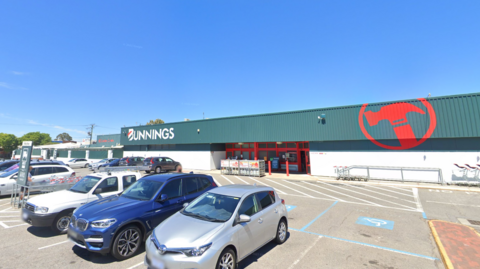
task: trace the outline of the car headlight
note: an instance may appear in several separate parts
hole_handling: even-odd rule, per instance
[[[47,213],[49,209],[50,208],[46,207],[36,206],[35,209],[35,213]]]
[[[114,224],[117,220],[112,218],[113,219],[107,219],[95,221],[92,222],[91,225],[94,228],[105,228],[109,227]]]
[[[181,252],[185,254],[185,255],[190,257],[193,256],[200,256],[202,255],[211,247],[212,243],[211,243],[204,245],[197,248],[185,249],[184,248]]]

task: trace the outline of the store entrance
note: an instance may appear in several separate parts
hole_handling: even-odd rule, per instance
[[[286,172],[287,160],[290,173],[310,173],[309,150],[309,142],[247,142],[243,143],[226,143],[226,159],[251,160],[266,160],[266,170],[268,166],[267,162],[278,159],[278,167],[272,167],[272,172]]]

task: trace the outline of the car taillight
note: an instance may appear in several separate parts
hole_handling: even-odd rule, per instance
[[[216,183],[213,181],[212,182],[212,187],[217,187]]]
[[[285,205],[285,200],[283,199],[281,199],[282,204]]]
[[[151,164],[155,164],[154,163],[153,157],[150,161]]]

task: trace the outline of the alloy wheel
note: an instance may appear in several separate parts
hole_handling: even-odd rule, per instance
[[[68,226],[70,222],[70,216],[63,216],[58,220],[56,225],[58,230],[61,232],[65,232],[68,228]]]
[[[219,264],[221,269],[233,269],[234,267],[234,262],[233,255],[230,253],[228,252],[224,254],[221,259],[220,264]]]
[[[126,229],[120,236],[120,240],[119,238],[117,249],[119,254],[125,257],[135,253],[139,245],[139,241],[140,239],[139,234],[136,230],[132,229]]]
[[[279,239],[282,241],[284,241],[286,237],[286,227],[285,222],[282,221],[279,226],[278,233]]]

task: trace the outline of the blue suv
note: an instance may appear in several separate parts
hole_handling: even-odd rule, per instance
[[[184,203],[188,203],[207,191],[217,186],[211,176],[198,174],[175,174],[162,174],[146,176],[133,184],[121,194],[102,199],[83,205],[73,212],[68,230],[68,238],[78,246],[93,252],[104,254],[111,253],[117,260],[123,260],[132,257],[157,225],[170,216],[183,208]]]

